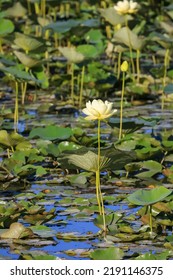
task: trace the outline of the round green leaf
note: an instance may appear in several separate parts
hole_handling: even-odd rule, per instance
[[[13,32],[14,28],[14,25],[12,21],[7,19],[0,19],[0,37],[2,37],[8,34]]]

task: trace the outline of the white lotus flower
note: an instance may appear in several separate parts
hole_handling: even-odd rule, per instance
[[[82,110],[85,115],[87,115],[88,116],[84,118],[87,120],[99,120],[106,119],[110,117],[118,111],[115,108],[114,110],[112,109],[113,103],[111,102],[105,101],[104,103],[103,101],[99,99],[99,100],[94,99],[92,102],[90,101],[86,103],[86,108]]]
[[[129,14],[127,13],[131,14],[136,13],[138,9],[138,4],[137,2],[133,2],[133,0],[127,1],[129,0],[122,0],[124,1],[119,1],[118,0],[117,5],[114,6],[114,8],[118,14],[122,15]]]
[[[133,0],[130,0],[130,7],[128,13],[131,13],[132,14],[137,12],[139,7],[137,2],[133,2]]]

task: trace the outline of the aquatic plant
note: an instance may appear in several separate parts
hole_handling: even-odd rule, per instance
[[[149,207],[149,221],[151,235],[153,232],[152,213],[152,207],[154,203],[159,202],[163,200],[173,192],[163,186],[162,186],[149,190],[138,190],[129,195],[128,195],[127,199],[132,203],[138,205],[144,205],[148,207]]]
[[[118,111],[116,109],[112,109],[113,105],[113,103],[107,101],[103,102],[102,100],[95,100],[95,98],[92,102],[90,101],[86,103],[86,108],[83,109],[83,113],[88,116],[85,117],[86,120],[97,120],[98,122],[97,134],[98,138],[98,150],[97,165],[97,169],[95,173],[96,175],[96,192],[99,209],[101,215],[103,215],[104,230],[106,231],[105,214],[103,200],[101,189],[100,180],[100,175],[101,155],[100,143],[101,127],[101,121],[110,117]]]

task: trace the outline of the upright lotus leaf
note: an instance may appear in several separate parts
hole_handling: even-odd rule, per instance
[[[16,17],[14,18],[23,17],[26,15],[27,11],[27,9],[23,7],[21,3],[20,2],[16,2],[15,4],[14,2],[14,5],[6,10],[6,14],[10,17]]]
[[[38,213],[33,215],[29,214],[27,214],[24,216],[24,220],[28,223],[32,224],[33,225],[40,225],[45,223],[51,220],[56,216],[55,211],[54,207],[53,209],[52,207],[50,211],[43,211],[42,213]]]
[[[8,19],[1,18],[0,21],[0,37],[3,37],[7,35],[8,34],[12,33],[14,30],[14,25],[12,21]]]
[[[122,250],[119,248],[113,247],[109,247],[111,248],[101,249],[97,249],[90,253],[90,257],[95,260],[121,260],[123,258],[124,254],[123,250]]]
[[[0,70],[8,75],[14,80],[25,81],[38,83],[37,84],[41,83],[38,81],[40,80],[38,80],[32,76],[27,72],[23,70],[19,69],[20,68],[16,66],[13,66],[9,67],[0,67]]]
[[[159,162],[151,160],[147,160],[149,161],[139,162],[139,163],[144,170],[148,169],[147,170],[149,171],[145,171],[141,172],[140,173],[136,175],[139,178],[145,178],[149,177],[150,178],[156,174],[161,172],[162,170],[162,164],[159,163]]]
[[[21,212],[16,204],[11,202],[9,203],[4,204],[6,205],[1,205],[0,203],[0,228],[8,228],[12,223],[17,222],[18,219],[21,214]]]
[[[123,214],[119,213],[114,213],[110,214],[107,214],[105,218],[105,221],[107,228],[109,231],[110,232],[116,231],[119,223],[122,222]],[[98,215],[94,220],[94,224],[100,228],[103,229],[103,219],[101,215]]]
[[[54,140],[58,139],[61,140],[65,140],[69,138],[73,133],[71,129],[72,128],[65,128],[52,125],[42,128],[36,128],[32,129],[29,135],[29,137],[30,139],[35,138],[40,138],[46,140]]]
[[[32,149],[32,144],[28,141],[23,141],[19,143],[18,143],[15,148],[15,150],[22,151],[27,151]]]
[[[58,48],[59,50],[68,61],[72,63],[78,63],[82,62],[85,58],[85,56],[79,52],[78,51],[77,52],[75,48],[71,47],[60,47]]]
[[[149,190],[145,190],[141,189],[136,191],[128,196],[127,198],[130,203],[137,205],[144,206],[151,205],[158,202],[163,200],[172,193],[172,191],[168,189],[163,186],[162,186]]]
[[[29,68],[31,68],[35,66],[39,63],[40,63],[37,59],[33,58],[30,56],[22,52],[18,51],[14,51],[13,53],[15,54],[21,63],[25,66]]]
[[[38,20],[39,25],[43,26],[41,27],[47,26],[47,25],[52,23],[51,19],[41,17],[37,17],[37,22]]]
[[[124,17],[116,13],[115,9],[112,6],[111,8],[103,9],[101,9],[99,10],[102,16],[103,17],[104,17],[106,21],[107,21],[113,25],[116,26],[114,25],[123,24],[125,20],[125,18]]]
[[[24,166],[18,166],[16,165],[14,169],[15,174],[22,177],[26,177],[28,174],[28,176],[32,174],[34,175],[34,173],[36,177],[38,176],[42,176],[46,174],[47,172],[45,168],[41,166],[37,166],[36,164],[36,166],[31,164],[28,164]]]
[[[145,42],[141,39],[132,31],[127,27],[124,27],[120,29],[115,33],[115,37],[114,38],[119,42],[124,44],[129,47],[133,47],[131,48],[135,50],[140,50],[142,47],[144,43]]]
[[[103,149],[101,152],[101,154],[110,159],[110,160],[107,164],[106,168],[109,170],[119,170],[124,167],[127,163],[132,162],[136,157],[135,152],[133,151],[121,151],[112,147],[111,147],[107,149]]]
[[[11,224],[9,229],[1,234],[0,237],[6,239],[16,239],[32,235],[33,234],[32,230],[28,229],[21,224],[22,223],[16,222]]]
[[[0,130],[0,146],[1,144],[7,147],[11,147],[12,145],[12,140],[10,136],[6,130]]]
[[[172,33],[173,35],[173,25],[166,22],[162,22],[164,21],[160,22],[161,27],[168,33],[171,35]]]
[[[15,34],[15,38],[14,43],[20,48],[21,48],[27,52],[35,50],[39,48],[43,45],[43,43],[37,39],[33,37],[26,35],[25,34],[16,32]]]
[[[98,155],[91,151],[88,151],[88,152],[82,155],[78,155],[76,154],[70,155],[65,158],[67,158],[69,163],[74,165],[82,169],[89,171],[96,172],[98,169]],[[110,159],[108,157],[104,157],[104,156],[100,158],[100,170],[105,168],[108,163],[109,163]]]
[[[59,159],[63,165],[64,168],[67,165],[69,169],[73,168],[75,167],[71,165],[75,165],[81,168],[86,170],[91,171],[91,169],[95,169],[93,170],[95,173],[96,169],[97,153],[97,149],[93,149],[92,151],[88,148],[87,147],[83,147],[75,150],[75,154],[69,151],[65,152],[60,156],[64,158],[63,159]],[[102,149],[101,152],[101,163],[100,168],[103,170],[119,170],[125,166],[128,163],[135,159],[135,153],[132,151],[124,152],[126,151],[120,151],[112,147],[108,147],[110,148]],[[85,156],[86,154],[87,156],[88,160],[86,163]],[[92,159],[93,163],[89,161]],[[69,159],[73,161],[69,162]]]
[[[44,89],[45,89],[49,87],[49,78],[43,66],[42,65],[38,66],[40,65],[36,66],[35,65],[32,69],[32,72],[35,78],[36,77],[38,79],[40,87]]]

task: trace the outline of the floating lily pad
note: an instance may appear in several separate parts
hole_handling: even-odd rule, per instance
[[[10,238],[10,239],[17,238],[15,239],[26,237],[34,235],[33,234],[32,230],[23,226],[21,223],[15,222],[17,223],[12,223],[9,229],[1,234],[0,237],[3,238],[7,239]]]
[[[123,258],[124,254],[123,250],[120,249],[115,247],[109,247],[111,248],[103,249],[97,249],[90,253],[90,257],[95,260],[121,260]]]
[[[71,129],[70,128],[66,128],[55,126],[48,126],[44,128],[33,128],[29,135],[30,140],[32,138],[40,138],[46,140],[57,140],[55,139],[65,140],[67,139],[73,134]]]

